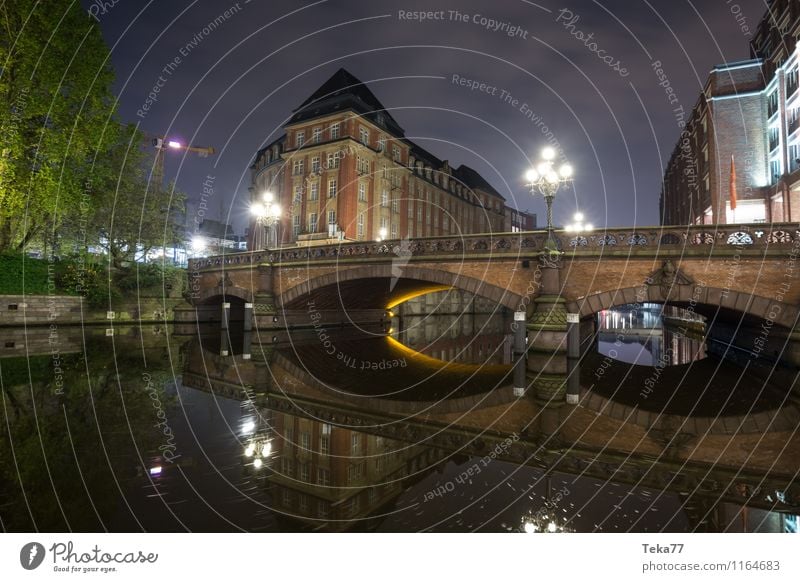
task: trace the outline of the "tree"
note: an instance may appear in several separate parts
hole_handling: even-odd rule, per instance
[[[185,196],[171,184],[165,189],[149,179],[149,169],[152,164],[145,149],[145,137],[134,125],[123,127],[119,141],[105,154],[108,165],[111,171],[105,179],[95,185],[97,189],[97,203],[87,229],[95,238],[86,242],[92,242],[104,248],[116,269],[133,260],[138,253],[147,253],[154,248],[171,246],[184,239],[178,216],[182,216],[185,208]]]
[[[103,155],[110,144],[119,143],[120,125],[114,121],[115,101],[111,91],[113,76],[109,63],[109,51],[102,38],[97,23],[74,0],[52,0],[46,3],[34,0],[0,0],[0,157],[0,252],[22,248],[34,238],[47,236],[65,222],[80,219],[80,213],[95,206],[98,193],[95,183],[108,181],[109,169]]]

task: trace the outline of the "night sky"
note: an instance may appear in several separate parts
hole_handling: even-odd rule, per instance
[[[541,125],[550,128],[576,172],[574,191],[562,192],[555,205],[555,222],[564,223],[578,207],[597,226],[656,225],[662,172],[680,132],[674,110],[682,106],[688,116],[713,65],[749,58],[749,42],[766,7],[764,0],[619,0],[558,2],[450,0],[392,2],[325,0],[314,2],[253,0],[137,1],[82,2],[97,17],[112,52],[120,114],[125,121],[138,122],[143,130],[217,148],[217,155],[207,159],[171,153],[165,175],[196,201],[209,174],[215,178],[211,218],[219,212],[242,233],[246,222],[250,165],[257,150],[277,137],[292,111],[341,66],[366,82],[412,139],[454,167],[463,163],[480,171],[513,206],[539,213],[541,226],[545,203],[527,193],[521,175],[547,142]],[[486,90],[472,90],[453,81],[453,76],[486,84]],[[149,93],[160,83],[157,101],[146,111],[142,110]],[[433,20],[413,21],[413,11],[435,11]],[[653,62],[660,61],[667,81],[654,72]],[[217,18],[218,27],[203,30]]]

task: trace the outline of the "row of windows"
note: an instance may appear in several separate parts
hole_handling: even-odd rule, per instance
[[[338,169],[343,155],[340,151],[326,154],[326,162],[324,168],[322,166],[320,156],[313,156],[311,159],[311,172],[314,174],[320,174],[323,169]],[[296,176],[303,175],[305,174],[305,158],[295,158],[292,163],[292,174]]]
[[[359,127],[359,141],[363,144],[369,147],[371,146],[371,132],[367,127],[363,125]],[[306,143],[306,130],[296,130],[294,136],[294,144],[297,149],[302,148]],[[335,122],[328,127],[329,138],[333,140],[341,138],[341,123]],[[322,127],[314,127],[311,131],[311,142],[315,144],[322,142],[324,131]],[[402,149],[397,145],[392,145],[392,159],[398,163],[402,161]],[[378,139],[378,151],[385,151],[387,138],[385,135],[380,135]]]
[[[331,140],[339,139],[340,135],[340,122],[336,122],[329,125],[327,129]],[[295,141],[294,143],[296,148],[302,148],[306,142],[305,138],[306,136],[305,130],[300,130],[295,133]],[[312,129],[311,136],[312,143],[320,143],[322,140],[324,131],[322,127],[316,127]]]

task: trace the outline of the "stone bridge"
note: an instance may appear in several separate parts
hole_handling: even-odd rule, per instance
[[[569,331],[600,311],[618,305],[650,302],[680,305],[736,330],[746,329],[751,350],[758,352],[767,346],[780,346],[780,358],[797,365],[799,358],[797,324],[800,293],[797,258],[800,253],[800,223],[684,226],[678,227],[615,228],[587,234],[553,232],[559,252],[546,251],[547,232],[497,233],[377,242],[348,242],[330,246],[298,247],[241,253],[190,260],[189,271],[192,304],[201,318],[241,319],[258,329],[308,327],[323,321],[327,325],[381,320],[392,307],[412,297],[437,290],[455,288],[479,295],[524,316],[527,326],[527,370],[538,401],[558,403],[571,393],[567,382],[571,359],[579,356],[568,344]],[[571,394],[578,395],[578,387],[573,385]]]

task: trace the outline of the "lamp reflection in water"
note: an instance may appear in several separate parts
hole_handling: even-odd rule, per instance
[[[554,508],[547,508],[546,506],[536,511],[530,509],[522,518],[522,526],[521,528],[524,533],[562,533],[574,531],[566,525],[566,519],[557,516]]]
[[[551,477],[548,475],[546,479],[546,495],[544,505],[537,510],[530,509],[521,517],[521,531],[525,533],[564,533],[573,532],[574,530],[567,526],[567,519],[558,515],[557,503],[570,492],[565,488],[559,491],[555,499],[552,498]]]
[[[244,439],[244,447],[243,454],[245,458],[245,464],[250,464],[257,470],[263,467],[269,458],[273,450],[271,431],[269,425],[256,408],[251,400],[247,400],[243,402],[242,407],[251,409],[252,414],[243,417],[241,423],[240,430],[241,434]]]

